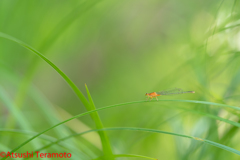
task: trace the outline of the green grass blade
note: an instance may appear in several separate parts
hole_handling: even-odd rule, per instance
[[[0,133],[4,134],[5,133],[9,135],[10,134],[21,134],[30,136],[38,134],[36,133],[38,132],[27,131],[12,129],[0,129]],[[58,143],[57,145],[65,149],[67,149],[71,151],[75,151],[73,152],[79,157],[86,158],[86,156],[82,156],[85,154],[83,152],[79,153],[79,150],[74,146],[68,144],[70,143]],[[53,143],[59,139],[56,139],[56,138],[43,134],[42,135],[38,137],[49,142]],[[12,149],[9,149],[5,151],[9,151]]]
[[[29,123],[29,122],[16,106],[12,103],[11,99],[7,96],[7,94],[4,89],[0,86],[0,99],[5,105],[13,116],[18,122],[21,127],[22,128],[28,130],[32,130],[32,128]],[[35,147],[33,148],[38,148],[42,145],[41,144],[38,140],[36,142],[32,142],[32,145]]]
[[[84,106],[88,106],[89,104],[87,100],[81,92],[73,82],[67,77],[65,73],[64,73],[52,62],[48,59],[42,54],[27,44],[15,38],[4,33],[0,32],[0,37],[10,40],[19,44],[24,47],[28,49],[37,55],[46,62],[54,69],[60,74],[73,90],[84,105]]]
[[[186,111],[196,114],[199,114],[213,119],[225,122],[226,123],[227,123],[240,128],[240,124],[238,123],[224,118],[216,116],[215,115],[203,112],[190,109],[188,109],[180,107],[175,107],[175,108]]]
[[[36,132],[29,131],[14,129],[0,129],[0,133],[4,133],[3,134],[5,133],[10,134],[8,133],[13,133],[27,135],[35,135],[38,133]],[[56,138],[43,134],[40,136],[38,137],[51,142],[58,140]]]
[[[20,148],[25,145],[29,142],[36,138],[42,134],[54,128],[71,120],[82,116],[90,114],[94,112],[102,110],[119,106],[122,106],[132,104],[147,103],[151,103],[156,102],[158,103],[166,101],[173,102],[181,102],[194,103],[205,104],[219,106],[228,108],[232,108],[238,110],[240,110],[238,107],[222,104],[215,103],[211,102],[200,101],[188,100],[164,100],[152,101],[148,101],[144,100],[146,101],[136,101],[124,103],[112,105],[104,107],[94,110],[83,113],[75,116],[62,122],[55,125],[43,131],[36,135],[24,142],[20,145],[11,151],[11,152],[15,152],[16,151]],[[3,158],[3,160],[5,159],[7,158]]]
[[[35,87],[31,90],[30,91],[31,95],[30,95],[34,101],[38,104],[40,109],[42,110],[43,114],[49,121],[51,126],[56,124],[60,122],[60,119],[56,113],[56,112],[53,107],[53,106],[41,92]],[[57,127],[55,131],[55,132],[58,136],[60,138],[64,137],[70,134],[71,131],[70,130],[67,126],[63,125]],[[80,153],[82,154],[93,155],[92,151],[88,148],[90,147],[83,144],[84,143],[79,143],[79,149],[83,151],[85,153]],[[66,143],[74,145],[76,148],[74,141],[77,141],[75,140],[71,140],[73,141],[69,141]],[[71,158],[77,159],[77,157],[73,157]]]
[[[63,72],[52,62],[48,59],[42,54],[27,44],[15,38],[4,33],[0,32],[0,37],[10,40],[19,44],[24,47],[28,49],[37,55],[46,62],[54,69],[60,74],[73,90],[78,97],[81,101],[86,108],[89,104],[87,100],[81,92],[77,87]]]
[[[240,151],[239,151],[235,149],[221,144],[208,140],[204,139],[204,143],[210,144],[211,145],[225,150],[236,154],[239,155],[240,155]]]
[[[103,151],[105,159],[114,159],[110,143],[106,133],[103,131],[99,131],[101,132],[98,132],[102,143]],[[96,125],[97,129],[101,129],[104,128],[104,127],[99,116],[98,112],[94,112],[90,114],[92,115],[91,116],[94,121]],[[90,105],[89,105],[87,109],[89,110],[87,111],[96,110],[93,100],[86,84],[85,85],[86,89]]]
[[[87,2],[89,1],[82,2],[64,18],[54,27],[50,33],[43,41],[39,48],[40,51],[43,52],[47,51],[65,31],[80,17],[86,12],[88,11],[98,3],[101,1],[96,1]],[[30,82],[36,70],[39,63],[39,59],[38,58],[34,58],[30,65],[29,69],[26,74],[26,75],[23,80],[23,81],[20,86],[19,91],[16,96],[16,103],[21,106],[24,100],[24,98]]]
[[[180,107],[173,107],[171,108],[175,108],[190,112],[196,114],[198,114],[209,117],[210,118],[211,118],[225,122],[233,125],[240,128],[240,124],[236,122],[228,120],[229,119],[226,119],[210,114],[202,112],[189,109],[187,109]],[[37,149],[40,151],[40,150],[48,148],[53,145],[70,138],[74,136],[76,136],[84,134],[85,133],[81,133],[77,134],[74,134],[64,138],[60,139],[57,141],[53,143],[43,147],[41,149]]]
[[[155,158],[153,158],[145,156],[133,154],[118,154],[113,156],[116,158],[121,157],[130,157],[143,158],[147,159],[158,160]]]
[[[30,130],[31,128],[29,124],[27,119],[25,117],[12,102],[10,98],[11,97],[8,97],[6,92],[2,87],[1,85],[0,88],[0,99],[3,104],[5,104],[5,105],[13,116],[18,122],[20,126],[24,129]]]
[[[190,100],[157,100],[160,101],[168,101],[172,102],[170,101],[175,102],[184,102],[191,103],[204,104],[209,105],[218,106],[226,108],[231,108],[232,109],[239,110],[240,112],[240,108],[239,107],[223,104],[217,103],[204,101]],[[155,101],[150,101],[153,102],[157,102]],[[142,102],[144,102],[143,100]]]
[[[49,121],[50,125],[55,125],[55,124],[60,122],[58,117],[55,112],[52,105],[48,100],[35,86],[31,86],[30,92],[29,93],[32,98],[38,105],[44,116],[46,116],[46,119]],[[4,77],[5,80],[11,83],[11,85],[15,86],[17,85],[19,81],[19,77],[15,76],[17,75],[10,74],[14,71],[8,66],[2,66],[0,61],[0,70],[2,77]],[[55,128],[55,133],[59,136],[57,137],[62,138],[68,135],[69,135],[70,131],[69,130],[65,125],[61,125],[61,126]],[[87,146],[82,143],[79,143],[81,150],[87,154],[92,156],[93,158],[95,155]],[[67,143],[70,143],[74,141],[74,140],[71,141]],[[75,144],[73,143],[72,143],[73,145]]]
[[[74,83],[53,63],[43,55],[39,52],[30,46],[19,40],[6,34],[0,32],[0,37],[2,37],[8,39],[17,43],[28,49],[39,56],[41,58],[46,62],[60,74],[70,86],[87,109],[87,110],[91,110],[91,107],[95,108],[93,103],[90,105],[84,96]],[[112,153],[109,141],[108,140],[106,134],[100,133],[101,140],[103,140],[103,146],[105,150],[105,156],[109,157],[110,159],[114,159],[112,158],[111,158]],[[103,128],[103,126],[98,115],[95,112],[94,115],[94,120],[97,127]],[[89,91],[88,94],[89,96]]]
[[[236,153],[234,154],[240,155],[240,151],[237,150],[227,146],[214,142],[209,140],[196,137],[192,136],[185,135],[172,132],[163,131],[154,129],[141,128],[127,127],[113,127],[115,128],[111,128],[97,129],[91,130],[69,136],[54,142],[39,149],[37,150],[39,151],[43,149],[45,149],[55,144],[59,143],[59,142],[75,136],[77,136],[92,132],[105,131],[110,131],[123,130],[140,131],[148,132],[153,133],[160,133],[165,134],[182,137],[187,138],[189,138],[195,140],[212,145],[213,146],[223,149],[229,152]]]
[[[142,158],[147,159],[158,160],[155,158],[153,158],[145,156],[133,154],[115,154],[114,156],[115,158],[124,157],[135,158],[133,157],[138,158],[144,159]],[[93,159],[96,160],[103,160],[102,157],[97,157],[99,158]]]

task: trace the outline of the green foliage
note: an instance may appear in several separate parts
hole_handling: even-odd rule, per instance
[[[212,160],[239,159],[239,129],[240,125],[239,88],[240,73],[239,62],[240,45],[239,22],[239,0],[220,1],[160,0],[130,0],[126,1],[98,0],[87,1],[83,0],[59,1],[18,1],[0,0],[0,9],[0,118],[0,151],[22,152],[40,150],[45,153],[68,152],[72,154],[72,159],[94,160],[107,159],[145,159]],[[146,101],[143,94],[176,87],[181,88],[186,91],[195,91],[195,94],[184,94],[157,97],[159,100]]]

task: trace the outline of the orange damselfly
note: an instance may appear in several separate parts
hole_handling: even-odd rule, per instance
[[[178,88],[174,88],[174,89],[159,91],[161,92],[155,92],[147,93],[144,95],[148,97],[149,100],[149,97],[151,101],[153,98],[156,98],[158,101],[157,96],[168,95],[180,94],[191,93],[195,93],[195,91],[183,91],[182,89]]]

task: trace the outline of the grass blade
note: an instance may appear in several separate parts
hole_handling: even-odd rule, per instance
[[[12,103],[11,99],[7,96],[7,94],[1,86],[0,87],[0,98],[2,102],[3,102],[10,112],[10,114],[12,114],[19,123],[20,127],[27,130],[32,130],[32,128],[29,123],[29,122],[16,106]],[[39,148],[41,145],[40,141],[37,141],[35,142],[31,144],[35,147],[33,148]]]
[[[13,134],[21,134],[30,136],[38,134],[36,133],[38,132],[27,131],[12,129],[0,129],[0,132],[4,134],[5,133],[9,134],[8,135],[12,133]],[[63,148],[66,149],[71,150],[69,151],[74,151],[75,154],[79,157],[86,158],[86,156],[82,156],[85,154],[83,152],[79,153],[79,150],[74,146],[68,144],[70,143],[66,143],[67,142],[63,143],[60,143],[56,144]],[[57,142],[57,139],[53,137],[46,135],[45,136],[44,134],[39,137],[40,138],[47,141],[51,142],[50,144],[55,142],[56,140]],[[5,151],[10,151],[11,149],[8,148],[7,150],[5,148]],[[2,150],[1,146],[0,147]]]
[[[83,113],[75,116],[71,118],[61,122],[43,131],[36,135],[24,142],[20,145],[11,151],[11,152],[15,152],[16,151],[20,148],[25,145],[29,142],[46,132],[54,128],[71,120],[82,116],[90,114],[94,112],[98,111],[115,107],[120,106],[128,105],[130,104],[147,103],[159,102],[158,103],[165,101],[174,102],[183,102],[194,103],[205,104],[219,106],[228,108],[232,108],[238,110],[240,110],[238,107],[222,104],[215,103],[211,102],[200,101],[188,100],[164,100],[152,101],[148,101],[144,100],[146,101],[136,101],[124,103],[112,105],[104,107],[94,110]],[[5,158],[3,158],[3,160],[7,159]]]
[[[115,158],[122,157],[130,157],[143,158],[147,159],[158,160],[155,158],[153,158],[145,156],[133,154],[117,154],[119,155],[114,155]]]
[[[74,83],[70,80],[66,74],[61,71],[55,64],[48,59],[42,54],[27,44],[15,38],[4,33],[0,32],[0,37],[10,40],[19,44],[24,47],[28,49],[37,55],[46,62],[55,70],[60,74],[63,79],[64,77],[64,79],[69,85],[73,90],[84,105],[84,106],[88,106],[89,104],[87,100],[81,92]]]
[[[59,37],[60,36],[79,18],[86,12],[88,11],[98,3],[101,1],[99,1],[93,0],[95,1],[87,2],[89,1],[82,2],[64,18],[54,27],[48,36],[44,39],[42,44],[40,45],[39,50],[42,52],[46,52],[56,41]],[[16,103],[21,106],[24,100],[25,95],[27,90],[29,86],[29,82],[30,82],[36,70],[39,63],[39,59],[37,58],[33,58],[33,60],[30,65],[29,69],[26,74],[20,86],[19,91],[16,96]]]
[[[185,135],[172,132],[163,131],[154,129],[141,128],[127,127],[113,127],[115,128],[111,128],[97,129],[91,130],[69,136],[54,142],[39,149],[37,150],[39,151],[43,149],[45,149],[55,144],[59,143],[59,142],[75,136],[77,136],[92,132],[105,131],[111,131],[122,130],[137,131],[141,131],[153,133],[160,133],[165,134],[182,137],[187,138],[189,138],[195,140],[212,145],[213,146],[223,149],[229,152],[236,153],[234,154],[240,155],[240,151],[237,150],[227,146],[214,142],[209,140],[196,137],[192,136]]]
[[[98,132],[102,142],[103,151],[104,155],[105,158],[103,159],[114,159],[110,143],[106,133],[103,131],[99,131],[101,132]],[[91,116],[94,121],[96,125],[97,129],[101,129],[104,128],[100,118],[98,112],[95,112],[91,113]],[[87,111],[96,110],[93,100],[86,84],[85,85],[86,89],[89,100],[90,105],[89,105],[87,109],[89,110]]]
[[[57,112],[53,109],[53,104],[51,104],[48,100],[36,87],[32,85],[29,93],[32,98],[39,108],[43,113],[43,114],[49,122],[51,126],[56,124],[57,123],[62,122],[59,120],[59,116],[55,113]],[[18,83],[19,81],[19,77],[10,73],[15,72],[8,66],[1,67],[3,66],[1,66],[0,69],[1,74],[4,79],[9,82],[15,87]],[[69,128],[68,128],[64,125],[60,125],[62,126],[57,127],[55,131],[59,138],[62,138],[70,134]],[[94,157],[95,155],[87,146],[82,143],[78,143],[78,145],[83,152],[89,155],[91,155],[91,157]],[[72,140],[67,143],[76,142],[75,140],[74,140]],[[91,140],[90,144],[91,143],[94,145]],[[89,139],[85,139],[88,141],[89,141]],[[0,61],[0,66],[1,64],[1,62]],[[71,115],[69,118],[72,117]],[[71,144],[74,145],[74,143]],[[4,140],[6,139],[5,137]]]
[[[73,90],[84,105],[87,109],[88,110],[94,110],[95,108],[94,104],[91,98],[89,91],[87,89],[88,93],[88,96],[90,96],[91,104],[89,104],[85,97],[82,93],[77,87],[62,71],[52,62],[39,52],[27,44],[15,38],[1,32],[0,33],[0,37],[2,37],[10,40],[15,42],[28,49],[39,56],[41,58],[46,62],[60,74]],[[112,153],[109,141],[105,133],[100,133],[100,135],[102,142],[104,150],[104,155],[108,157],[109,159],[113,159]],[[99,117],[97,113],[94,113],[93,115],[93,119],[98,129],[99,128],[103,128],[103,126]]]
[[[123,157],[127,157],[131,158],[132,157],[138,158],[142,158],[156,160],[158,159],[154,158],[153,158],[141,155],[131,154],[115,154],[114,157],[116,158]],[[97,157],[99,158],[93,159],[96,160],[103,160],[102,157]]]
[[[229,120],[218,116],[215,116],[215,115],[203,112],[190,109],[188,109],[180,107],[175,107],[175,108],[186,111],[196,114],[199,114],[213,119],[225,122],[226,123],[227,123],[240,128],[240,124],[234,121]]]

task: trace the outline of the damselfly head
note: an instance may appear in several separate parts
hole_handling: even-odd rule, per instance
[[[144,95],[147,96],[149,94],[147,93]]]
[[[195,91],[191,91],[191,93],[195,93]]]

